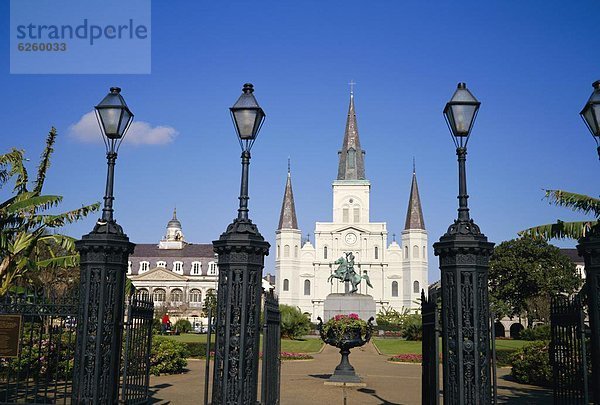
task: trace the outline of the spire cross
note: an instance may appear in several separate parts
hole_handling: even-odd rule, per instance
[[[416,172],[415,158],[413,155],[413,174],[417,173]]]
[[[352,80],[348,83],[350,86],[350,94],[353,95],[354,93],[354,85],[358,84]]]
[[[291,159],[289,155],[288,158],[288,175],[291,171]]]
[[[396,235],[397,234],[393,233],[393,242],[396,242]]]

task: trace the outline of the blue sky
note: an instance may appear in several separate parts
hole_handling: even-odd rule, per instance
[[[304,233],[312,232],[315,221],[331,221],[331,184],[337,173],[337,151],[341,145],[348,102],[348,82],[354,79],[359,130],[366,154],[366,173],[372,184],[370,220],[387,221],[389,234],[402,232],[406,211],[414,156],[430,245],[438,239],[456,216],[457,172],[454,148],[441,112],[460,80],[465,82],[482,104],[469,144],[467,171],[472,216],[493,243],[514,238],[518,230],[537,224],[579,218],[576,214],[546,204],[541,188],[560,188],[597,196],[599,165],[594,143],[578,114],[600,76],[597,50],[599,2],[589,1],[559,2],[528,1],[476,2],[357,1],[247,2],[152,2],[152,74],[143,75],[9,75],[9,1],[0,2],[0,54],[4,55],[0,69],[3,152],[12,147],[24,148],[34,168],[48,130],[53,124],[60,132],[45,192],[65,195],[63,209],[102,200],[106,170],[103,144],[80,141],[70,129],[103,98],[110,86],[119,85],[138,122],[141,135],[153,129],[154,145],[125,138],[117,163],[115,217],[135,243],[158,242],[176,204],[187,240],[199,243],[216,239],[236,215],[240,170],[240,150],[227,110],[239,96],[242,84],[251,81],[268,118],[253,149],[250,188],[250,215],[266,238],[273,244],[285,181],[288,155],[292,158],[293,181],[299,224]],[[63,231],[77,237],[92,229],[96,215]],[[437,261],[430,247],[430,282],[438,279]],[[274,256],[267,258],[266,271],[274,272]],[[569,240],[558,245],[574,246]]]

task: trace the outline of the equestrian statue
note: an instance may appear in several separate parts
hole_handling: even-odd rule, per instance
[[[358,290],[358,286],[363,278],[369,287],[373,288],[366,270],[364,271],[362,276],[354,271],[354,256],[352,252],[345,252],[345,257],[341,257],[334,262],[334,264],[338,265],[337,269],[330,275],[327,281],[333,284],[333,278],[337,279],[341,282],[350,282],[352,286],[350,293],[356,293]]]

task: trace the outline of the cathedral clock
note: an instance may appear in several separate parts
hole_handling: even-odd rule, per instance
[[[347,233],[345,237],[345,241],[348,245],[352,245],[356,243],[357,239],[357,237],[355,233]]]

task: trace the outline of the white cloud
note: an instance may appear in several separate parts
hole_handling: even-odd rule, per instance
[[[153,126],[147,122],[134,120],[127,133],[124,140],[127,143],[137,145],[164,145],[172,142],[179,133],[174,127],[164,126]],[[83,115],[79,121],[69,127],[69,135],[78,140],[84,142],[102,142],[102,135],[94,112],[92,111]]]

